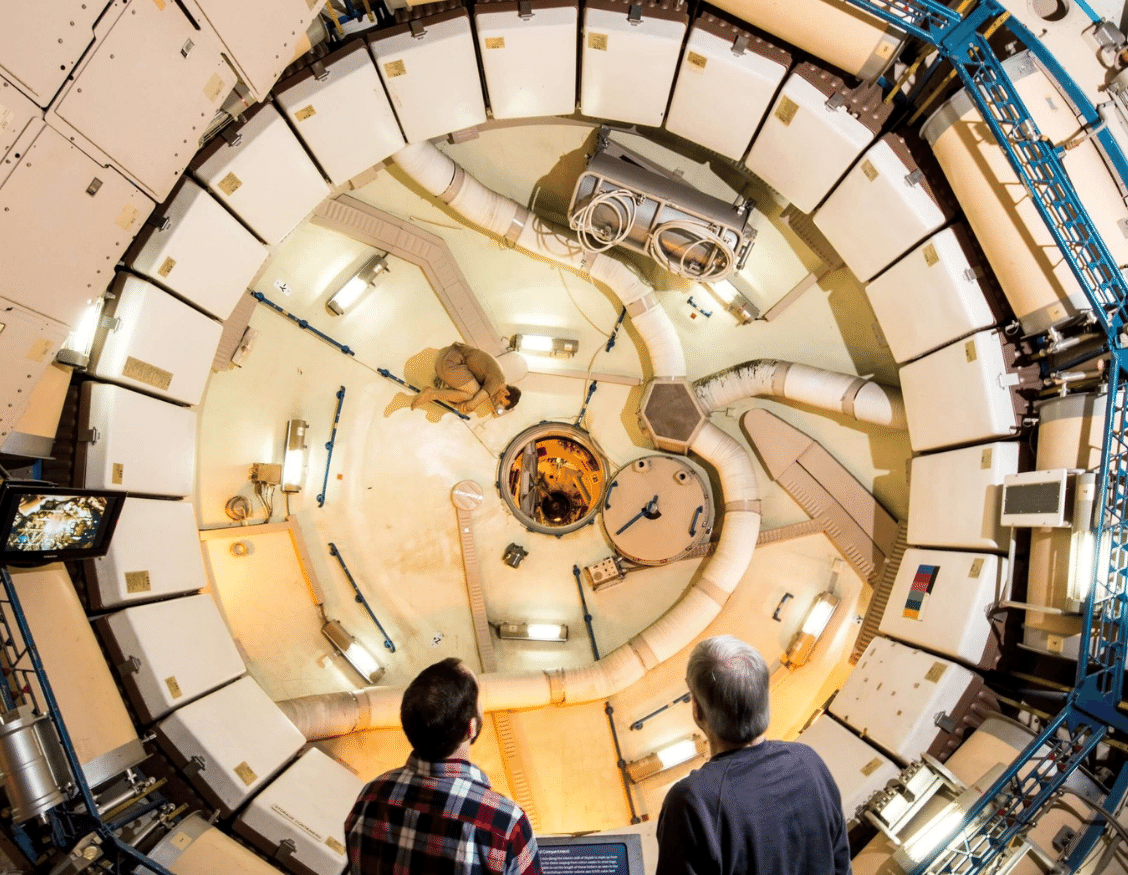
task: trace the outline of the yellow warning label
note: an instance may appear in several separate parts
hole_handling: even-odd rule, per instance
[[[112,468],[112,473],[111,482],[118,485],[122,484],[123,480],[124,467],[122,463],[113,463]]]
[[[127,358],[122,371],[123,376],[162,390],[167,390],[174,375],[168,371],[131,356]]]
[[[587,42],[588,47],[594,50],[607,51],[608,47],[608,35],[604,33],[589,32]]]
[[[990,468],[992,464],[992,459],[993,457],[991,448],[985,448],[981,454],[981,469],[985,470]]]
[[[690,67],[702,70],[706,68],[708,59],[701,55],[691,51],[687,52],[687,63]]]
[[[238,775],[245,785],[250,786],[257,778],[256,774],[245,760],[235,767],[234,771]]]
[[[327,836],[325,839],[325,844],[332,850],[339,855],[344,856],[346,849],[342,842],[332,836]]]
[[[505,37],[487,37],[485,40],[485,49],[505,49]]]
[[[309,105],[300,109],[295,112],[295,117],[298,122],[302,122],[316,114],[316,111],[313,105]]]
[[[882,764],[881,758],[874,758],[863,766],[860,771],[865,776],[869,776],[879,768]]]
[[[925,680],[935,683],[943,676],[947,668],[945,664],[936,661],[925,676]]]
[[[162,277],[168,277],[172,271],[176,264],[175,258],[167,257],[158,270],[158,274]]]
[[[934,244],[928,243],[923,249],[923,255],[926,265],[930,267],[936,265],[939,261],[939,257]]]
[[[229,172],[218,184],[218,189],[223,193],[229,196],[233,194],[243,183],[233,172]]]
[[[172,698],[175,699],[182,697],[183,694],[177,680],[173,675],[165,679],[165,683]]]
[[[873,181],[877,179],[879,175],[879,173],[875,166],[867,159],[862,162],[861,167],[862,171],[869,181]]]
[[[165,0],[153,0],[154,4],[158,9],[163,11],[166,5]]]
[[[406,68],[403,60],[396,60],[385,63],[384,67],[386,78],[395,78],[406,74]]]
[[[184,850],[192,844],[192,838],[186,833],[182,831],[178,831],[170,838],[170,844],[178,850]]]
[[[119,214],[116,220],[116,224],[124,231],[128,231],[133,227],[139,216],[139,212],[136,207],[130,205],[126,205]]]
[[[982,571],[984,563],[984,559],[980,557],[972,561],[972,563],[969,572],[969,578],[979,578]]]
[[[794,118],[799,108],[797,104],[786,96],[781,96],[779,103],[774,113],[775,117],[781,121],[786,126],[790,125]]]
[[[965,343],[965,354],[967,362],[974,362],[977,358],[976,346],[974,340],[970,340]]]
[[[205,96],[209,102],[215,102],[220,96],[223,91],[224,84],[222,78],[217,74],[213,73],[207,82],[204,88],[204,92]]]
[[[27,359],[37,362],[42,362],[47,357],[51,350],[51,342],[45,338],[39,338],[30,347],[26,356]]]
[[[136,593],[149,592],[151,588],[150,574],[147,570],[125,572],[126,588],[128,593]]]

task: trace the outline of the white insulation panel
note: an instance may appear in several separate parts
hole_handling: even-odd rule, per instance
[[[296,847],[291,859],[317,875],[340,875],[347,862],[344,840],[343,823],[366,783],[361,778],[317,748],[310,748],[264,790],[254,798],[237,820],[235,828],[239,833],[249,833],[273,849],[288,838]]]
[[[992,327],[996,320],[984,294],[976,265],[972,266],[954,228],[946,228],[924,242],[867,285],[866,292],[895,360],[904,363],[977,331]]]
[[[941,712],[951,713],[977,678],[971,671],[955,663],[878,636],[872,641],[830,705],[830,711],[859,733],[871,738],[884,749],[905,763],[918,759],[926,752],[942,732],[934,723],[935,716]]]
[[[250,676],[244,677],[175,711],[158,725],[158,736],[174,750],[182,763],[199,755],[205,767],[194,772],[192,778],[196,786],[226,814],[230,814],[280,770],[303,746],[306,739]]]
[[[196,444],[196,414],[193,410],[110,384],[89,381],[82,384],[79,420],[79,430],[90,430],[91,441],[79,444],[79,458],[83,473],[82,485],[88,488],[116,489],[136,493],[184,497],[193,490]]]
[[[14,85],[0,75],[0,162],[4,161],[19,138],[27,132],[32,125],[41,125],[42,112],[40,108]]]
[[[587,116],[656,127],[662,125],[687,27],[684,17],[669,17],[643,5],[641,22],[630,22],[626,3],[613,9],[598,8],[590,2],[585,5],[580,96],[580,112]]]
[[[219,200],[235,213],[265,242],[272,245],[281,241],[331,191],[285,120],[271,104],[263,104],[247,115],[247,121],[239,130],[240,138],[237,144],[231,145],[221,139],[215,140],[195,172]]]
[[[900,768],[890,759],[829,716],[823,715],[801,733],[796,740],[813,748],[826,764],[840,792],[844,814],[848,820],[856,816],[857,809],[900,772]]]
[[[0,387],[0,443],[13,431],[28,406],[32,391],[42,378],[68,334],[67,327],[14,302],[0,298],[0,372],[5,375]]]
[[[1017,432],[1019,424],[1014,409],[1011,387],[1012,377],[1005,364],[1000,343],[1001,335],[996,331],[982,331],[965,340],[952,344],[902,367],[900,373],[911,445],[914,452],[1008,437]]]
[[[0,237],[4,246],[5,267],[0,273],[0,295],[74,328],[88,301],[101,295],[111,280],[118,259],[155,204],[115,170],[99,166],[51,127],[37,126],[18,146],[22,159],[0,183]]]
[[[455,13],[445,13],[423,20],[423,36],[416,38],[405,25],[392,28],[368,40],[379,72],[408,142],[415,143],[448,133],[476,126],[486,121],[485,105],[469,17],[463,9]]]
[[[813,211],[872,140],[873,134],[868,127],[850,115],[844,107],[834,110],[827,109],[827,95],[794,71],[786,80],[749,152],[745,162],[748,167],[800,210],[809,213]]]
[[[222,616],[211,595],[206,593],[126,608],[98,621],[124,664],[134,660],[135,669],[122,673],[122,683],[130,695],[142,720],[148,723],[245,673],[245,666]]]
[[[190,405],[198,404],[206,386],[222,329],[221,324],[143,279],[122,272],[115,281],[112,317],[119,320],[116,328],[102,330],[93,350],[88,371],[94,376]]]
[[[748,49],[737,55],[733,47],[733,38],[695,24],[687,40],[665,124],[667,130],[737,161],[743,158],[755,133],[788,69],[785,63]]]
[[[166,197],[196,151],[202,135],[237,82],[237,76],[222,55],[223,45],[209,29],[198,29],[181,8],[181,2],[198,18],[200,13],[192,0],[175,3],[132,2],[127,12],[109,23],[98,23],[95,42],[51,106],[48,121],[102,163],[113,163],[158,202]]]
[[[572,115],[576,106],[576,83],[578,8],[576,2],[551,2],[534,4],[531,16],[522,18],[515,3],[479,3],[475,9],[475,22],[486,85],[493,117],[500,119],[562,115]]]
[[[208,585],[193,506],[190,502],[146,499],[131,496],[125,502],[106,555],[90,560],[87,567],[88,594],[91,604],[97,608],[114,607],[197,591]]]
[[[357,40],[341,51],[323,60],[326,76],[320,80],[308,69],[282,84],[274,91],[275,99],[290,120],[294,129],[334,185],[341,185],[386,158],[404,145],[404,139],[377,71],[363,42]]]
[[[997,442],[914,457],[911,466],[911,485],[907,531],[909,544],[973,550],[1008,552],[1012,529],[999,523],[1003,480],[1008,475],[1017,473],[1019,468],[1020,444],[1013,442]]]
[[[913,548],[905,552],[880,625],[880,633],[975,666],[980,665],[991,648],[993,631],[988,613],[997,602],[1007,596],[1001,589],[1007,566],[1006,559],[993,554]]]
[[[279,869],[239,843],[217,827],[213,826],[198,812],[193,812],[173,826],[149,853],[149,857],[176,875],[277,875]]]
[[[211,195],[188,177],[183,177],[172,198],[157,211],[169,221],[168,229],[162,231],[146,223],[125,260],[130,268],[219,319],[226,320],[260,268],[268,253],[267,249]]]
[[[945,224],[948,214],[935,199],[923,177],[913,176],[919,169],[894,135],[888,134],[875,142],[838,184],[815,214],[814,222],[857,278],[862,281],[868,281],[912,247]]]

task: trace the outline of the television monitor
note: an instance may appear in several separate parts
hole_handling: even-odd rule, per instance
[[[31,566],[52,562],[85,559],[106,555],[126,494],[119,492],[56,486],[29,481],[8,480],[0,484],[0,565]]]
[[[596,834],[574,837],[545,836],[537,838],[540,860],[544,875],[644,875],[641,838],[638,834],[626,833],[622,834]]]

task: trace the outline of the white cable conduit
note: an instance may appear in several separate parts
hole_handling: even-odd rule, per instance
[[[901,430],[907,429],[903,400],[900,391],[856,376],[829,371],[804,365],[773,360],[755,360],[736,365],[696,381],[693,385],[699,401],[709,413],[750,397],[776,396],[822,409],[842,413],[859,420]]]

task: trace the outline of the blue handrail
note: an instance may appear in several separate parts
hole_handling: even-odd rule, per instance
[[[325,445],[328,452],[322,489],[316,498],[319,507],[323,507],[325,502],[333,451],[335,444],[338,426],[346,390],[343,385],[335,395],[337,399],[336,410],[332,426],[330,439]]]
[[[384,647],[394,654],[396,648],[385,629],[375,615],[348,568],[339,550],[335,544],[331,542],[328,544],[331,555],[336,558],[355,593],[355,600],[363,606],[376,626],[384,637]]]
[[[251,296],[260,302],[265,304],[303,329],[313,334],[322,340],[338,349],[342,353],[354,357],[356,352],[346,345],[340,343],[314,327],[306,320],[296,316],[269,299],[259,292],[252,292]]]

